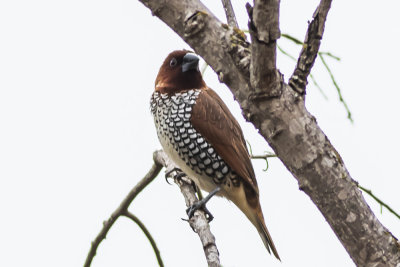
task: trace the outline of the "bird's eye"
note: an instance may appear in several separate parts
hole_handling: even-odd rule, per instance
[[[172,58],[170,62],[170,66],[173,67],[177,65],[177,61],[176,58]]]

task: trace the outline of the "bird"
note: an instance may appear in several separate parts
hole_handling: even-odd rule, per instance
[[[184,173],[190,177],[199,188],[211,193],[206,197],[207,201],[213,194],[226,198],[231,201],[242,211],[257,230],[268,252],[273,254],[280,261],[279,255],[265,223],[263,214],[259,200],[259,191],[254,171],[241,127],[217,93],[206,85],[199,70],[199,57],[189,50],[177,50],[170,53],[162,63],[155,81],[155,89],[151,96],[150,106],[159,139],[164,151]]]

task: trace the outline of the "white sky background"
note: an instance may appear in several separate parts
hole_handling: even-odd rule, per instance
[[[105,1],[3,1],[0,7],[0,266],[82,266],[92,241],[102,227],[102,222],[108,218],[129,191],[145,174],[152,164],[152,152],[160,148],[149,109],[149,100],[159,66],[170,51],[189,47],[171,30],[150,13],[142,4],[135,0]],[[329,14],[321,50],[331,52],[343,58],[339,63],[327,58],[355,120],[353,126],[346,118],[346,114],[327,73],[318,59],[313,72],[329,99],[325,100],[313,85],[308,86],[307,106],[342,157],[353,178],[392,206],[395,210],[400,211],[398,160],[399,140],[399,47],[400,25],[398,1],[335,1]],[[261,202],[268,227],[282,259],[282,264],[267,253],[255,229],[234,205],[222,199],[214,199],[207,205],[215,217],[211,225],[224,267],[245,266],[353,266],[352,261],[316,207],[304,193],[298,190],[297,182],[278,159],[271,159],[268,172],[262,172],[264,161],[253,161],[260,188]],[[184,201],[176,185],[168,185],[161,174],[132,204],[130,210],[144,222],[157,242],[166,266],[206,266],[201,245],[197,236],[181,218],[186,218]],[[92,266],[157,266],[155,256],[145,236],[133,222],[122,218],[114,226],[99,248]],[[291,1],[281,2],[280,30],[303,40],[307,25],[319,1]],[[216,79],[210,68],[205,75],[206,82],[220,94],[242,126],[256,154],[271,150],[250,124],[245,122],[228,89]],[[379,205],[367,195],[366,199],[382,223],[400,238],[400,221],[384,209],[381,215]],[[287,80],[294,68],[294,62],[279,53],[278,66]],[[240,27],[248,27],[244,1],[236,1],[235,6]],[[221,20],[225,20],[220,0],[203,1]],[[300,48],[281,38],[279,44],[297,58]]]

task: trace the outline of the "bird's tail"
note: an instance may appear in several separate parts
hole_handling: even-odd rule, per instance
[[[268,252],[271,253],[271,249],[275,257],[279,260],[281,260],[278,253],[270,234],[265,224],[263,215],[258,196],[255,194],[246,194],[246,188],[241,188],[243,193],[236,193],[229,196],[228,195],[228,199],[231,199],[237,206],[246,216],[255,227],[257,230]]]
[[[278,253],[270,234],[265,224],[262,212],[260,206],[255,212],[254,220],[255,221],[251,220],[254,225],[256,228],[265,246],[269,253],[271,253],[271,249],[275,257],[279,260],[281,260]]]

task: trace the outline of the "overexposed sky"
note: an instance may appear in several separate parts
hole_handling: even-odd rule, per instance
[[[103,221],[109,217],[132,187],[144,176],[151,166],[153,150],[160,149],[149,108],[149,100],[159,66],[170,51],[189,47],[173,32],[139,2],[134,0],[104,1],[50,1],[2,0],[0,7],[0,266],[82,266],[92,241],[100,230]],[[399,2],[394,0],[380,2],[355,0],[351,1],[334,1],[329,15],[321,48],[341,57],[341,62],[327,59],[353,115],[354,125],[349,122],[328,74],[318,59],[313,73],[327,96],[327,101],[312,84],[307,89],[307,106],[342,157],[353,178],[392,206],[396,211],[400,211],[398,159],[399,147],[399,110],[400,88],[397,82],[400,58],[398,50],[400,33]],[[316,207],[304,193],[298,190],[297,182],[278,159],[270,159],[268,172],[263,172],[265,162],[253,161],[260,189],[261,202],[268,227],[282,259],[282,264],[267,253],[255,229],[234,205],[222,199],[213,199],[207,206],[215,217],[211,225],[224,267],[247,266],[353,266],[352,261]],[[177,186],[167,184],[161,174],[132,204],[130,210],[144,222],[157,242],[166,266],[206,266],[201,245],[197,236],[181,218],[185,218],[185,204]],[[114,226],[99,248],[92,267],[158,266],[151,247],[144,235],[132,221],[122,218]],[[318,1],[289,1],[281,1],[280,30],[302,40]],[[219,82],[210,68],[203,78],[225,101],[241,125],[256,154],[271,150],[252,125],[245,122],[228,89]],[[400,237],[400,221],[384,209],[381,215],[379,205],[367,195],[366,199],[380,220],[395,236]],[[278,66],[287,80],[294,68],[294,62],[279,53]],[[247,27],[246,1],[234,1],[240,27]],[[210,0],[204,2],[221,20],[225,19],[220,1]],[[300,48],[281,38],[279,45],[297,58]]]

